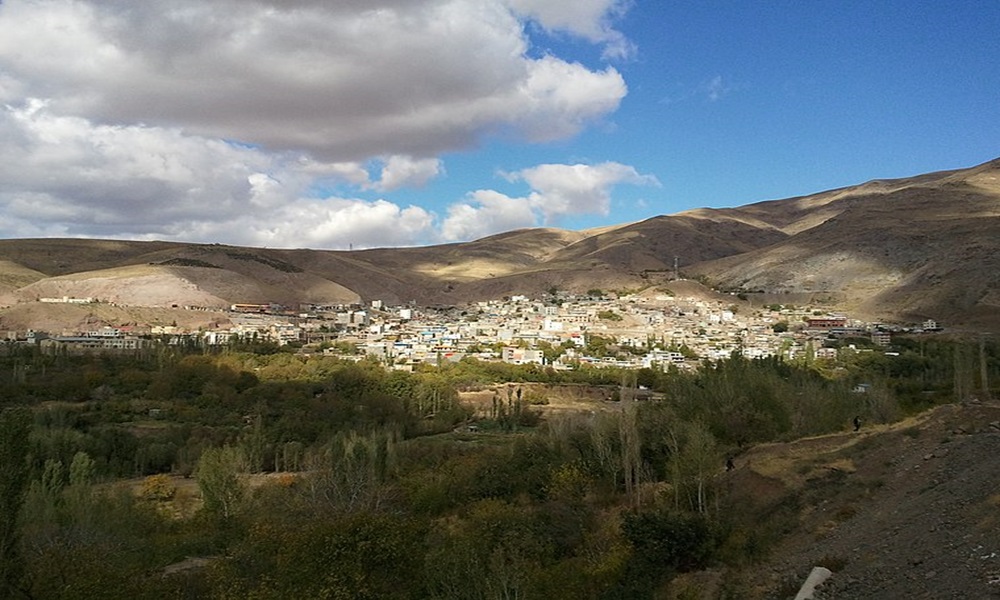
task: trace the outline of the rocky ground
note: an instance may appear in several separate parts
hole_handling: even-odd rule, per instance
[[[141,331],[147,330],[152,325],[176,325],[187,329],[212,328],[229,324],[228,315],[222,311],[200,311],[179,309],[112,306],[104,303],[84,304],[38,303],[19,303],[9,307],[0,307],[0,331],[7,330],[23,332],[31,328],[57,335],[79,331],[94,330],[106,326],[118,327],[131,326]]]
[[[791,598],[814,566],[825,566],[835,573],[815,594],[816,599],[1000,599],[1000,404],[972,402],[940,407],[918,418],[892,425],[756,449],[746,456],[747,468],[769,478],[787,492],[776,496],[780,502],[798,501],[799,522],[760,572],[759,590],[765,598]],[[782,469],[773,466],[782,453],[796,457]]]

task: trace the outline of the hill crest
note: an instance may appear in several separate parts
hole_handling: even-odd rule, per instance
[[[340,251],[238,247],[218,244],[77,239],[0,240],[0,301],[8,305],[33,301],[45,295],[83,297],[147,306],[189,305],[218,307],[245,302],[348,304],[378,299],[388,303],[455,304],[516,294],[538,295],[553,287],[578,293],[593,289],[641,289],[663,285],[677,275],[696,276],[718,288],[749,294],[796,297],[823,296],[835,307],[887,320],[918,320],[926,318],[1000,330],[1000,163],[1000,158],[971,168],[869,182],[810,195],[722,209],[696,209],[625,224],[582,231],[536,228],[505,232],[474,241],[436,246]]]

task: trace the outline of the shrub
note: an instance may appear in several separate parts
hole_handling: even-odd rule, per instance
[[[165,474],[157,474],[145,478],[140,486],[139,496],[142,500],[151,501],[167,501],[173,499],[177,490],[176,486],[172,482],[170,476]]]

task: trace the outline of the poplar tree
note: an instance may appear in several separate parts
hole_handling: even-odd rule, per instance
[[[32,419],[30,410],[26,408],[8,408],[0,412],[0,598],[11,598],[15,596],[24,566],[20,550],[18,524],[19,516],[23,505],[29,477],[29,466],[28,462],[29,436]]]
[[[225,446],[221,448],[208,448],[202,454],[195,473],[195,477],[202,493],[205,510],[226,519],[233,517],[244,497],[245,487],[240,477],[245,465],[245,457],[239,447]]]

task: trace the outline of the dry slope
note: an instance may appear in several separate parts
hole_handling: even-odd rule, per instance
[[[737,494],[744,484],[748,493],[761,478],[770,485],[772,501],[798,507],[793,531],[767,564],[757,569],[760,598],[783,598],[803,580],[814,565],[826,566],[836,572],[817,598],[836,599],[928,598],[983,599],[1000,597],[1000,445],[1000,404],[971,403],[942,406],[915,419],[889,426],[866,427],[859,433],[847,433],[759,447],[742,457],[731,481]],[[750,496],[748,505],[761,501]]]
[[[842,308],[875,318],[918,320],[928,318],[1000,329],[1000,159],[973,168],[889,181],[879,181],[807,197],[761,203],[726,211],[772,224],[790,235],[776,244],[696,265],[690,270],[725,288],[752,292],[789,293],[824,292],[839,299]]]
[[[6,300],[32,300],[40,295],[101,296],[92,290],[112,272],[132,302],[224,305],[237,302],[340,303],[379,299],[390,303],[453,304],[517,294],[538,295],[551,288],[580,292],[592,289],[637,289],[660,286],[674,277],[676,263],[682,273],[702,276],[723,289],[776,294],[816,294],[835,300],[837,308],[877,319],[919,321],[929,317],[954,325],[1000,330],[1000,159],[973,168],[869,183],[798,198],[765,202],[732,209],[701,209],[618,226],[575,232],[541,228],[508,232],[472,242],[415,248],[374,249],[355,252],[251,248],[218,245],[90,240],[0,240],[0,293]],[[144,290],[160,290],[169,280],[178,290],[145,300]],[[125,274],[156,279],[127,283]]]

